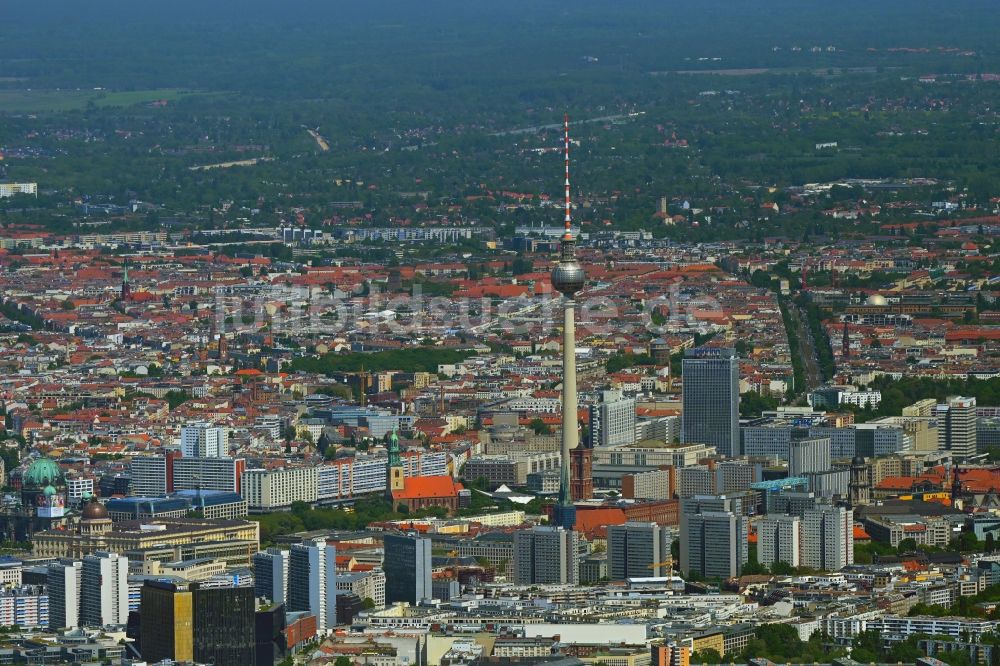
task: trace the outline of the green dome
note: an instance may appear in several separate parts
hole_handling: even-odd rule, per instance
[[[53,486],[49,485],[44,488],[43,493],[44,495],[49,497],[53,496],[57,494],[57,490]]]
[[[60,469],[56,462],[49,458],[43,457],[32,462],[26,471],[23,478],[23,483],[25,487],[41,488],[47,486],[57,484],[61,482],[62,474]]]

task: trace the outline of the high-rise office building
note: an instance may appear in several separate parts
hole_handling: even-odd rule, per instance
[[[770,567],[774,562],[783,562],[793,567],[800,566],[801,524],[801,519],[797,516],[774,514],[766,516],[757,522],[758,548],[758,560],[762,565]]]
[[[619,581],[632,578],[669,576],[671,572],[671,530],[654,523],[628,522],[624,524],[608,526],[607,531],[608,574],[610,579]]]
[[[181,450],[184,457],[222,457],[227,456],[229,451],[228,438],[228,432],[226,428],[203,422],[192,422],[181,428]]]
[[[140,611],[139,650],[144,660],[152,664],[167,659],[181,662],[194,661],[193,636],[193,595],[187,584],[179,584],[147,580],[141,589]]]
[[[948,397],[945,403],[937,405],[936,412],[938,423],[938,449],[951,451],[953,459],[957,461],[966,460],[977,454],[976,409],[977,404],[975,398],[962,397]]]
[[[576,532],[556,526],[539,526],[531,529],[516,531],[514,539],[514,564],[516,583],[521,584],[575,584],[579,583],[578,536]]]
[[[804,512],[802,524],[801,564],[805,566],[828,571],[836,571],[854,563],[853,511],[839,506],[821,506]]]
[[[46,582],[49,595],[49,628],[54,629],[67,628],[71,630],[80,626],[80,602],[82,578],[82,562],[69,560],[62,560],[48,564]]]
[[[695,572],[708,577],[729,578],[739,575],[748,558],[747,546],[748,522],[743,513],[741,499],[721,496],[697,496],[681,500],[680,530],[680,566],[683,574]]]
[[[282,604],[286,602],[288,585],[289,559],[289,551],[273,547],[257,553],[253,556],[253,565],[255,588],[255,595],[266,598],[275,604]]]
[[[831,440],[827,437],[812,437],[803,439],[792,439],[789,444],[789,459],[788,474],[792,477],[804,476],[808,474],[825,472],[831,470]]]
[[[116,553],[100,551],[83,557],[81,579],[80,625],[98,627],[110,625],[123,625],[127,623],[129,610],[128,559]]]
[[[253,587],[230,587],[208,588],[198,586],[193,591],[193,645],[194,661],[215,666],[246,666],[254,662],[256,642],[255,631],[255,599]]]
[[[626,397],[619,391],[613,390],[607,390],[600,393],[599,400],[588,408],[589,416],[590,438],[594,446],[599,447],[629,445],[635,443],[636,423],[636,404],[634,399]]]
[[[686,443],[697,443],[715,446],[719,453],[732,457],[740,456],[739,403],[739,360],[732,348],[703,347],[687,351],[682,363],[682,419],[681,442]]]
[[[293,545],[290,549],[288,567],[287,604],[288,611],[308,611],[317,617],[317,630],[322,633],[333,629],[336,625],[336,547],[321,538]]]
[[[414,535],[392,534],[384,534],[384,543],[385,598],[387,603],[406,602],[412,605],[433,599],[432,584],[432,570],[431,539]]]
[[[255,603],[254,590],[249,587],[219,587],[205,588],[196,583],[176,583],[164,581],[147,581],[141,589],[139,640],[139,649],[145,662],[153,663],[168,659],[178,662],[192,662],[212,664],[216,666],[244,666],[255,663]]]

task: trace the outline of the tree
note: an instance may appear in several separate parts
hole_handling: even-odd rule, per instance
[[[698,651],[692,654],[690,658],[691,663],[708,664],[722,664],[722,655],[720,655],[718,651],[713,648],[706,648],[706,649]]]
[[[914,538],[905,538],[900,541],[897,547],[897,551],[901,554],[910,553],[915,552],[917,548],[917,544]]]
[[[354,662],[349,658],[345,656],[340,656],[335,660],[334,665],[337,666],[353,666]]]
[[[529,426],[536,435],[551,435],[553,432],[551,427],[540,418],[536,417],[529,422]]]

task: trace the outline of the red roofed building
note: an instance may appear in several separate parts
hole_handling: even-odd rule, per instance
[[[403,480],[403,487],[392,491],[393,506],[403,505],[411,512],[430,507],[442,507],[450,514],[454,514],[458,508],[458,502],[459,492],[465,488],[449,476],[440,476],[408,477]]]

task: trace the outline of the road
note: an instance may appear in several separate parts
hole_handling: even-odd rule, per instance
[[[805,312],[797,305],[789,300],[788,305],[788,313],[799,341],[799,351],[803,366],[806,382],[806,387],[796,387],[797,391],[808,392],[822,385],[822,376],[819,368],[815,342],[810,329],[806,324],[807,320]]]

